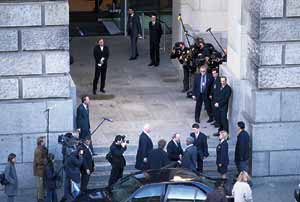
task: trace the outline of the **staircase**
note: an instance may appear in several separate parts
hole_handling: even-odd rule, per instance
[[[106,155],[110,147],[96,147],[95,145],[94,150],[98,155],[94,157],[95,162],[96,166],[96,170],[91,176],[89,184],[89,188],[96,188],[103,187],[107,186],[110,174],[111,166],[109,162],[105,158]],[[218,177],[220,176],[217,171],[216,162],[215,164],[216,158],[216,147],[218,143],[217,137],[211,137],[208,139],[209,153],[209,157],[204,160],[204,175],[212,177]],[[137,145],[129,145],[124,155],[126,160],[126,166],[124,170],[124,175],[136,172],[135,166],[135,162],[137,147]],[[229,148],[229,157],[230,163],[228,167],[228,176],[230,177],[234,176],[236,170],[234,162],[234,156],[235,140],[228,140]],[[186,147],[183,144],[183,137],[182,142],[183,149]]]

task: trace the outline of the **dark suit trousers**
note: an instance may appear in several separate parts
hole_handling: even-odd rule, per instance
[[[215,122],[217,125],[220,125],[220,119],[218,114],[219,112],[218,113],[218,108],[217,108],[214,106],[215,102],[213,99],[211,103],[212,109],[212,111]]]
[[[113,184],[114,185],[121,177],[122,179],[124,167],[118,166],[113,166],[112,164],[112,167],[109,180],[108,187],[111,188]]]
[[[197,170],[199,173],[203,173],[203,161],[201,157],[199,156],[198,155],[197,162]]]
[[[156,65],[159,65],[160,61],[159,49],[160,47],[159,48],[159,43],[155,42],[150,42],[150,54],[151,62]]]
[[[101,75],[101,79],[100,90],[103,90],[105,87],[106,74],[107,70],[107,66],[98,67],[96,64],[96,66],[95,73],[93,83],[93,90],[96,91],[97,89],[97,87],[100,75]]]
[[[82,173],[81,178],[81,185],[80,189],[82,193],[86,193],[87,192],[87,188],[89,181],[90,175],[85,174],[87,173]]]
[[[219,121],[220,119],[220,126],[219,131],[224,130],[228,132],[229,134],[229,129],[227,115],[227,111],[223,110],[217,110]]]
[[[188,66],[184,67],[186,66],[183,66],[183,77],[184,75],[183,82],[183,89],[185,90],[189,90],[190,73],[189,68]]]
[[[209,98],[204,94],[200,94],[196,99],[195,116],[195,121],[199,121],[200,120],[201,110],[203,102],[204,102],[205,108],[209,117],[213,116],[212,115],[212,113],[211,104]]]
[[[138,37],[136,36],[130,36],[131,42],[131,56],[132,58],[136,58],[138,56],[138,52],[137,45]]]

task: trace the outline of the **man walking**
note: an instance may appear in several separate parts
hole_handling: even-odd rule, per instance
[[[138,149],[137,151],[135,168],[139,170],[147,170],[148,168],[148,157],[150,153],[153,149],[153,145],[150,134],[151,133],[151,129],[149,124],[145,124],[143,131],[140,136],[139,139]]]
[[[98,83],[100,75],[101,75],[100,88],[100,92],[105,93],[105,89],[104,91],[105,86],[106,74],[107,70],[107,66],[109,55],[109,49],[108,47],[104,45],[104,40],[101,38],[100,38],[97,43],[97,44],[94,48],[93,55],[94,53],[95,65],[95,73],[93,83],[93,93],[95,96],[96,92]]]
[[[238,173],[239,173],[242,171],[244,171],[249,172],[248,167],[249,156],[250,150],[250,137],[248,133],[245,129],[245,124],[243,121],[239,121],[237,124],[238,128],[238,133],[236,145],[235,150],[235,161]]]
[[[208,72],[207,74],[207,69],[205,66],[201,66],[200,70],[200,74],[195,75],[193,90],[193,94],[192,98],[197,101],[196,102],[195,111],[195,122],[200,123],[200,119],[201,111],[203,101],[205,105],[205,108],[209,117],[208,123],[212,122],[213,120],[211,105],[209,98],[211,87],[213,81],[212,77]]]
[[[151,63],[147,66],[158,66],[160,61],[159,48],[160,50],[160,41],[162,33],[162,30],[160,22],[157,19],[156,13],[151,16],[151,21],[149,22],[149,26],[150,44],[150,53]]]
[[[137,59],[138,55],[137,42],[139,37],[141,37],[142,29],[141,31],[141,26],[139,18],[139,16],[137,16],[132,8],[129,8],[128,12],[129,14],[127,24],[127,33],[130,37],[131,43],[131,56],[129,59],[129,60],[133,60]]]
[[[192,125],[192,129],[193,131],[190,135],[194,140],[193,142],[197,149],[197,171],[201,173],[203,173],[203,160],[209,156],[208,150],[207,137],[205,134],[200,132],[200,128],[199,124],[196,123]]]

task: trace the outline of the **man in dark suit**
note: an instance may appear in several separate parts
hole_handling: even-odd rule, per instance
[[[205,66],[201,66],[200,70],[200,74],[195,75],[193,90],[193,99],[196,100],[195,115],[195,122],[200,123],[200,118],[201,110],[203,102],[204,102],[205,106],[205,108],[209,117],[208,123],[212,122],[213,120],[211,105],[209,97],[212,83],[213,81],[211,74],[207,73],[207,69]]]
[[[220,91],[218,96],[216,98],[214,106],[217,108],[217,114],[218,118],[220,121],[220,126],[219,131],[225,130],[226,131],[229,133],[228,121],[227,117],[229,102],[231,95],[231,88],[227,83],[227,78],[224,76],[223,75],[220,79],[221,83]]]
[[[216,159],[217,169],[220,174],[222,179],[226,179],[227,168],[229,163],[228,148],[227,137],[228,139],[228,133],[225,131],[220,131],[219,134],[220,134],[219,137],[220,142],[217,146],[216,151],[217,157]]]
[[[108,186],[111,190],[113,184],[115,184],[121,177],[122,179],[124,167],[126,166],[126,161],[123,155],[127,148],[127,143],[123,141],[123,137],[121,135],[117,135],[114,141],[110,147],[110,151],[112,156],[112,160],[111,163],[112,167],[109,180]]]
[[[180,143],[180,134],[176,133],[175,133],[172,138],[172,139],[167,145],[167,151],[169,160],[175,162],[181,161],[183,153],[183,150]]]
[[[192,129],[193,131],[190,135],[194,140],[194,145],[196,146],[197,150],[197,171],[201,173],[203,172],[203,162],[204,158],[208,157],[209,155],[208,151],[207,136],[203,133],[200,132],[200,129],[199,124],[196,123],[192,125]]]
[[[77,129],[79,132],[79,139],[84,140],[86,137],[91,135],[90,130],[89,110],[90,99],[89,96],[85,96],[87,95],[83,96],[81,100],[83,102],[78,106],[77,111],[77,115],[76,119],[77,125]],[[90,147],[93,153],[94,153],[93,150],[92,140],[90,146]]]
[[[80,150],[83,150],[83,160],[82,165],[80,169],[81,173],[81,184],[80,188],[81,194],[85,194],[87,192],[87,188],[89,181],[90,175],[94,172],[95,168],[95,167],[92,150],[91,149],[89,146],[91,143],[91,138],[90,136],[86,136],[84,141],[80,148]]]
[[[196,146],[193,145],[194,139],[191,137],[187,137],[186,142],[187,147],[186,148],[183,155],[182,160],[182,168],[188,169],[195,172],[197,171],[196,165],[197,163],[197,150]]]
[[[151,64],[150,62],[149,66],[158,66],[160,61],[159,48],[160,50],[160,41],[162,33],[162,30],[160,22],[157,19],[157,17],[154,13],[151,17],[151,21],[149,22],[149,26],[150,44],[150,52]]]
[[[135,168],[139,170],[147,170],[148,168],[148,157],[150,153],[153,149],[153,144],[150,135],[151,129],[149,124],[146,124],[144,127],[143,131],[140,136],[139,139],[138,149],[137,151]]]
[[[212,110],[213,114],[213,117],[215,121],[215,122],[211,124],[218,128],[219,126],[220,128],[220,120],[219,120],[217,115],[218,113],[218,107],[217,109],[214,105],[216,101],[216,99],[219,95],[221,85],[220,80],[219,74],[217,69],[215,67],[212,71],[213,81],[211,86],[210,95],[209,97],[211,101]]]
[[[235,161],[238,172],[239,174],[242,170],[243,171],[249,172],[248,165],[250,150],[250,137],[248,133],[245,129],[245,123],[241,121],[237,122],[239,133],[237,137],[237,140],[235,150]]]
[[[95,62],[95,73],[93,83],[93,94],[96,94],[97,87],[100,75],[101,75],[101,79],[100,92],[105,93],[105,89],[104,91],[105,86],[106,74],[107,70],[107,66],[109,55],[109,51],[108,47],[104,45],[104,41],[102,38],[98,40],[98,44],[94,47],[94,51],[93,51]]]
[[[128,12],[129,14],[127,24],[127,33],[130,37],[131,43],[131,58],[130,56],[129,60],[134,60],[138,57],[138,53],[137,44],[138,38],[141,38],[141,32],[142,34],[140,19],[139,21],[139,16],[135,15],[134,10],[131,8],[129,8]]]
[[[148,157],[148,161],[149,169],[159,169],[165,166],[169,163],[167,151],[166,153],[164,150],[166,143],[167,142],[163,139],[162,139],[158,141],[158,148],[151,151]]]

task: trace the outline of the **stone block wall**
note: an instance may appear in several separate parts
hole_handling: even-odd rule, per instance
[[[242,14],[234,20],[231,16],[230,24],[239,28],[238,30],[229,29],[229,47],[228,66],[223,72],[233,81],[233,100],[236,105],[232,105],[233,116],[237,116],[241,119],[246,121],[249,130],[252,136],[252,174],[259,177],[270,176],[279,176],[300,175],[300,165],[297,160],[300,153],[299,137],[300,121],[299,107],[300,89],[300,84],[299,80],[300,72],[300,59],[299,55],[300,43],[300,2],[296,0],[243,0],[240,6],[230,13],[239,12]],[[236,124],[236,118],[231,118],[231,128],[234,128]],[[234,35],[242,35],[243,40],[238,41],[234,39]]]
[[[62,133],[72,131],[74,127],[74,102],[76,102],[74,90],[74,85],[69,73],[70,69],[69,58],[69,13],[68,2],[63,0],[59,1],[28,1],[24,2],[20,1],[14,1],[11,3],[0,3],[0,108],[0,121],[1,125],[0,130],[0,167],[4,166],[6,162],[8,154],[12,152],[17,154],[17,170],[20,181],[20,188],[27,188],[34,187],[35,183],[32,172],[33,153],[36,146],[36,141],[37,137],[42,135],[46,136],[47,120],[45,110],[50,107],[50,118],[49,125],[50,129],[49,138],[50,146],[49,150],[55,154],[59,160],[61,157],[61,147],[57,143],[57,136]]]

